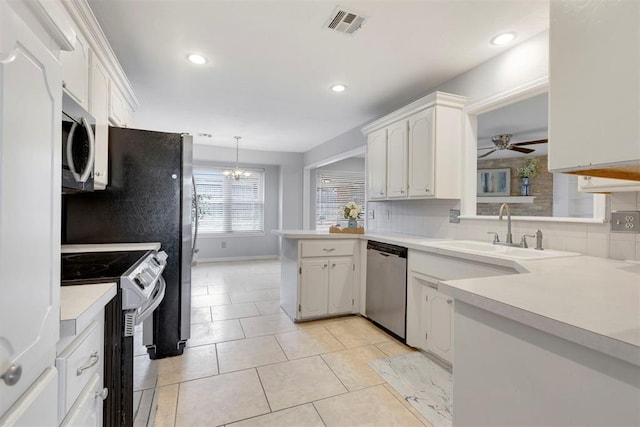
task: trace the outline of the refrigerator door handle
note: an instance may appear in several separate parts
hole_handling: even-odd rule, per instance
[[[195,207],[194,224],[194,234],[192,244],[191,258],[192,264],[195,254],[199,251],[196,248],[197,239],[198,235],[199,219],[199,205],[197,192],[195,182],[195,178],[193,174],[191,178],[192,179],[193,197]]]

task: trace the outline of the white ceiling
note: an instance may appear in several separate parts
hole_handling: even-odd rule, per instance
[[[430,89],[508,49],[489,45],[489,38],[504,31],[517,31],[519,43],[548,28],[548,0],[505,0],[343,1],[340,6],[369,17],[362,28],[351,36],[324,29],[323,25],[338,4],[336,0],[293,1],[89,0],[90,5],[121,63],[142,105],[136,115],[136,126],[154,130],[212,134],[212,138],[195,137],[195,142],[234,147],[233,135],[242,135],[241,148],[303,152],[355,127],[379,117],[423,95]],[[200,52],[209,59],[209,64],[196,67],[185,60],[188,52]],[[329,91],[329,86],[339,82],[348,85],[347,93],[335,94]]]

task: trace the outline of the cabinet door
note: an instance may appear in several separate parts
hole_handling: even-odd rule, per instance
[[[113,82],[111,80],[109,87],[109,120],[114,126],[121,127],[126,127],[126,110],[125,103],[120,92]]]
[[[367,183],[369,199],[380,199],[386,197],[387,153],[387,128],[369,134],[367,138]]]
[[[92,54],[92,76],[91,107],[90,111],[96,120],[95,131],[95,154],[94,179],[95,189],[104,189],[108,183],[108,128],[109,106],[109,78],[107,73],[100,61]]]
[[[313,317],[327,314],[328,298],[329,268],[329,261],[325,259],[318,260],[314,259],[311,260],[301,260],[300,300],[299,306],[300,318]]]
[[[2,295],[0,299],[0,374],[12,366],[21,367],[23,372],[16,384],[9,386],[0,380],[0,418],[12,405],[47,368],[54,365],[56,343],[59,337],[61,152],[61,73],[58,61],[15,13],[8,2],[0,2],[0,261]],[[47,414],[42,414],[41,425],[56,425],[56,419],[47,419]]]
[[[67,415],[63,420],[60,425],[62,427],[83,426],[81,427],[98,427],[102,426],[102,415],[103,405],[101,380],[98,374],[94,373],[85,388],[79,396]]]
[[[60,63],[62,67],[62,72],[63,86],[68,94],[87,110],[89,110],[89,49],[88,44],[79,31],[76,31],[77,36],[73,51],[60,51]]]
[[[352,257],[346,258],[333,258],[329,259],[330,266],[329,269],[329,297],[328,314],[348,313],[352,312],[354,300],[353,291],[353,280],[354,266]]]
[[[428,306],[426,324],[427,349],[437,355],[450,362],[452,361],[452,356],[453,348],[452,344],[453,338],[452,317],[453,299],[431,287],[427,286],[426,289],[428,302]]]
[[[391,198],[403,197],[407,197],[407,169],[408,165],[407,130],[407,121],[403,120],[392,125],[387,128],[388,135],[387,150],[387,196]]]
[[[426,293],[424,281],[419,278],[415,273],[409,272],[408,278],[407,289],[406,327],[406,342],[409,346],[426,349],[426,345],[425,334],[426,330],[423,325],[422,318],[423,307],[427,305],[425,298]]]
[[[435,136],[434,115],[435,110],[433,107],[416,114],[408,119],[409,174],[408,178],[409,182],[409,196],[417,197],[434,196],[434,166],[435,157],[434,146]]]

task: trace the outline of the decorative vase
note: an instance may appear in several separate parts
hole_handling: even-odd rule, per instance
[[[358,227],[357,220],[353,218],[349,218],[348,221],[348,228],[351,230],[356,230]]]
[[[530,196],[531,194],[531,188],[529,180],[529,178],[524,177],[523,179],[522,177],[521,195],[524,196]]]

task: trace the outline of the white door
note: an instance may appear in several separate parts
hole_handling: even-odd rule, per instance
[[[301,261],[300,296],[300,305],[299,309],[301,318],[319,316],[327,314],[328,295],[329,267],[329,261],[326,259],[310,259]]]
[[[329,297],[328,314],[347,313],[352,312],[354,302],[353,289],[353,278],[354,266],[352,257],[346,257],[344,258],[337,258],[329,259],[330,266],[329,273]]]
[[[427,349],[451,363],[453,348],[452,344],[453,330],[452,325],[453,299],[433,288],[427,286],[428,306],[428,314],[426,323],[427,331]]]
[[[102,427],[103,397],[102,381],[98,373],[94,373],[85,388],[79,396],[76,401],[60,424],[61,427]]]
[[[61,143],[61,79],[60,66],[57,60],[14,12],[7,2],[0,2],[0,264],[2,296],[0,300],[0,374],[21,369],[20,379],[13,386],[0,379],[0,417],[12,405],[47,368],[54,365],[56,343],[59,335]],[[57,419],[47,420],[43,413],[42,425],[54,425]]]
[[[367,182],[369,199],[380,199],[386,197],[386,186],[387,162],[386,158],[387,152],[387,132],[386,128],[372,133],[367,136]]]
[[[409,272],[407,284],[406,330],[406,344],[418,348],[426,349],[426,339],[424,335],[426,331],[422,321],[424,308],[427,304],[426,298],[425,282],[418,277],[414,272]]]
[[[108,127],[109,105],[109,78],[107,73],[102,65],[95,55],[92,55],[92,72],[91,113],[96,120],[95,129],[95,151],[94,182],[96,189],[103,189],[108,183]]]
[[[76,31],[77,38],[74,47],[74,51],[64,51],[60,52],[60,63],[62,67],[62,72],[63,86],[68,94],[87,110],[89,109],[89,50],[88,43],[78,31]]]
[[[432,107],[409,118],[408,136],[409,158],[409,196],[417,197],[434,196],[434,168],[435,154],[434,150],[435,130],[434,123],[435,113],[435,109]]]
[[[394,197],[407,197],[407,169],[408,165],[407,128],[407,121],[403,120],[392,125],[387,128],[388,135],[387,150],[387,196],[391,198]]]

